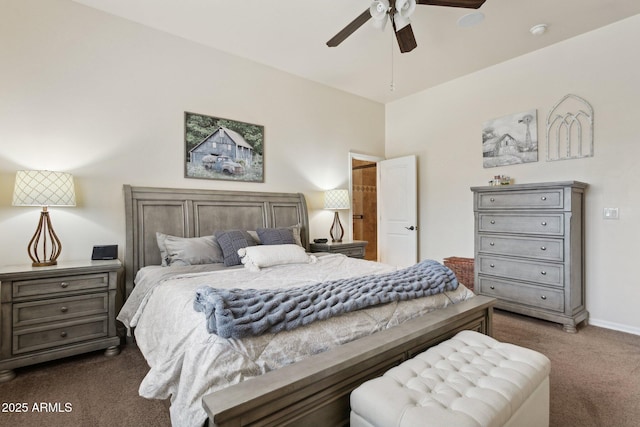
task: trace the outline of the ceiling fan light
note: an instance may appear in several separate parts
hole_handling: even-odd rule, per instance
[[[373,27],[380,30],[384,30],[387,20],[387,16],[389,9],[390,5],[388,0],[377,0],[373,1],[370,7],[370,13],[373,19],[372,24]]]
[[[410,20],[409,18],[415,10],[416,6],[416,0],[396,0],[395,6],[396,10],[394,17],[394,21],[396,29],[396,32],[400,30],[410,24]]]
[[[376,0],[371,3],[369,11],[371,15],[374,19],[382,17],[386,17],[387,12],[389,11],[390,5],[388,0]]]
[[[403,17],[409,18],[416,9],[416,0],[397,0],[395,5],[397,13],[400,13]]]

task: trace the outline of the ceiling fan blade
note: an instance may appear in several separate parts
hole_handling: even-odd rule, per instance
[[[411,51],[417,47],[417,43],[413,32],[410,24],[402,28],[396,32],[396,37],[401,53],[406,53]]]
[[[478,9],[484,4],[486,0],[416,0],[416,4],[439,6],[456,7]]]
[[[356,18],[326,43],[330,47],[336,47],[371,18],[370,8],[367,8],[363,13]]]

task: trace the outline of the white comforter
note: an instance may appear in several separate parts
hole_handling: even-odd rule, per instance
[[[337,254],[318,257],[318,262],[310,264],[284,265],[265,268],[256,273],[243,268],[209,271],[211,266],[179,267],[145,267],[136,278],[136,286],[117,318],[128,327],[134,327],[137,343],[151,368],[139,388],[140,395],[147,398],[165,399],[171,397],[170,413],[173,426],[201,426],[207,417],[200,399],[206,394],[300,360],[310,355],[325,351],[341,344],[393,326],[425,313],[472,297],[473,293],[461,285],[456,291],[399,303],[393,303],[346,314],[290,331],[242,339],[224,339],[207,332],[204,314],[193,310],[195,290],[204,285],[222,288],[284,288],[361,275],[386,273],[394,268],[383,264],[350,258]]]

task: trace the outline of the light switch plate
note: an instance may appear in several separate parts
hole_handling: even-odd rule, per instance
[[[604,208],[603,211],[603,218],[606,219],[619,219],[619,209],[617,208]]]

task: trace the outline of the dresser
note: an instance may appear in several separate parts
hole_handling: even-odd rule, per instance
[[[562,324],[566,332],[577,332],[576,325],[588,318],[585,302],[584,259],[584,194],[587,184],[575,181],[515,185],[472,187],[474,198],[475,236],[475,293],[498,298],[496,308],[502,309]]]
[[[319,252],[340,253],[350,257],[363,259],[365,255],[366,246],[369,242],[358,240],[351,240],[351,241],[316,243],[311,243],[310,246],[311,252]]]
[[[35,267],[29,265],[0,267],[0,300],[1,304],[0,333],[0,382],[7,381],[15,376],[13,369],[20,367],[96,350],[104,349],[107,356],[119,354],[120,338],[116,335],[115,306],[118,273],[122,268],[119,260],[99,261],[60,262],[55,266]]]

